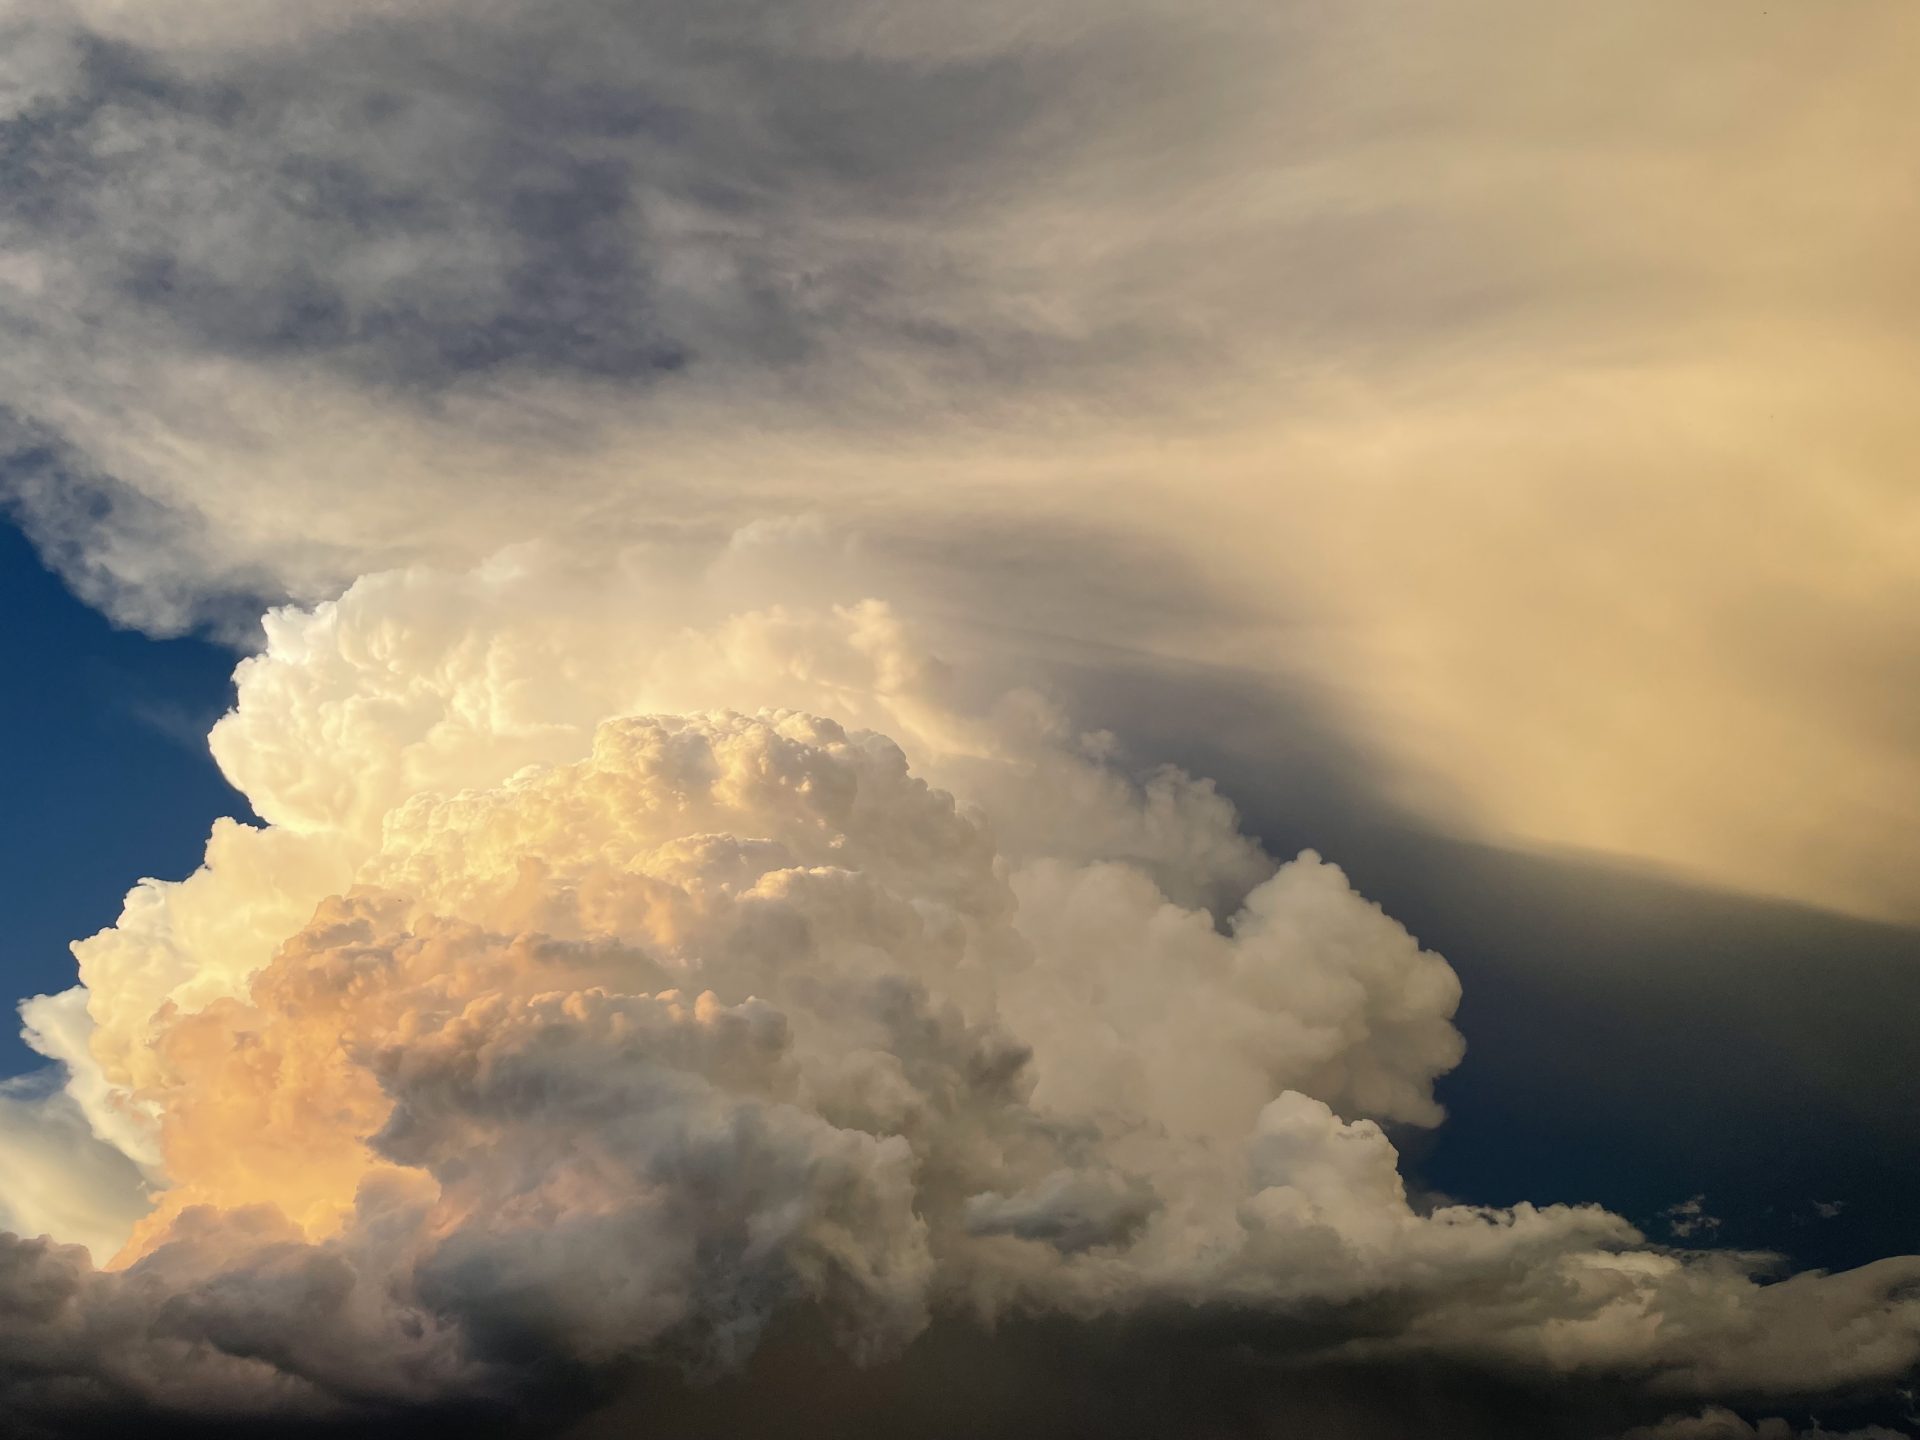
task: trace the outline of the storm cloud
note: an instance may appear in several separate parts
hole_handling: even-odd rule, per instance
[[[1833,16],[1634,4],[1556,20],[1503,0],[1455,8],[1223,4],[341,0],[294,11],[261,0],[15,0],[0,16],[0,497],[74,591],[128,626],[218,634],[245,652],[211,753],[261,823],[220,820],[193,875],[135,884],[117,924],[76,943],[78,985],[22,1004],[27,1041],[56,1068],[0,1091],[0,1399],[26,1435],[143,1427],[739,1433],[818,1396],[821,1433],[1122,1433],[1781,1437],[1885,1397],[1920,1363],[1920,1256],[1797,1274],[1779,1255],[1714,1246],[1704,1197],[1655,1237],[1598,1204],[1467,1205],[1410,1183],[1400,1158],[1446,1123],[1438,1086],[1463,1062],[1457,971],[1355,885],[1334,841],[1263,845],[1233,803],[1242,791],[1519,847],[1587,849],[1864,917],[1913,919],[1912,585],[1910,248],[1887,243],[1912,194],[1884,123],[1903,106],[1914,18],[1894,4]]]
[[[743,612],[698,629],[568,618],[651,613],[639,581],[580,606],[580,574],[530,553],[475,576],[415,571],[359,581],[339,602],[276,613],[213,744],[268,826],[219,825],[198,875],[136,889],[118,926],[77,946],[84,988],[25,1007],[38,1046],[66,1063],[99,1160],[144,1167],[153,1202],[108,1268],[48,1241],[10,1241],[8,1368],[20,1414],[85,1421],[104,1401],[187,1418],[202,1411],[331,1421],[452,1405],[533,1405],[558,1369],[614,1379],[638,1364],[709,1384],[749,1363],[763,1337],[800,1315],[853,1362],[891,1362],[932,1328],[1053,1316],[1092,1323],[1212,1308],[1312,1326],[1309,1350],[1362,1366],[1421,1356],[1494,1371],[1534,1369],[1671,1396],[1812,1395],[1892,1380],[1920,1358],[1919,1260],[1778,1279],[1766,1257],[1662,1248],[1597,1207],[1471,1208],[1408,1196],[1390,1132],[1440,1123],[1431,1084],[1460,1060],[1455,975],[1312,852],[1276,867],[1210,785],[1167,767],[1141,767],[1027,693],[959,706],[950,675],[883,606]],[[772,693],[893,726],[916,758],[880,732],[758,702]]]

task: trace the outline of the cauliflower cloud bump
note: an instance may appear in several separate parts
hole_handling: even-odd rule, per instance
[[[858,1359],[897,1352],[940,1306],[1104,1306],[1184,1291],[1268,1247],[1280,1206],[1251,1200],[1282,1129],[1335,1186],[1356,1133],[1393,1176],[1392,1150],[1371,1124],[1358,1132],[1291,1085],[1401,1120],[1435,1118],[1426,1082],[1458,1056],[1452,974],[1316,859],[1304,858],[1261,886],[1231,927],[1167,900],[1142,869],[1083,855],[1012,860],[996,851],[991,818],[918,779],[893,741],[799,712],[717,712],[610,719],[577,763],[525,768],[497,786],[414,796],[388,814],[378,848],[245,983],[192,1009],[167,1001],[146,1026],[141,1080],[124,1099],[152,1117],[157,1200],[114,1267],[95,1273],[78,1252],[9,1240],[8,1263],[56,1273],[63,1317],[142,1311],[146,1346],[181,1345],[215,1383],[263,1406],[355,1404],[488,1391],[531,1362],[661,1355],[700,1371],[737,1363],[783,1308],[810,1307]],[[1426,1061],[1393,1068],[1398,1038],[1420,1036]],[[1325,1227],[1306,1198],[1297,1224]]]
[[[0,1392],[16,1417],[159,1413],[352,1417],[447,1403],[537,1402],[558,1375],[618,1377],[641,1365],[709,1379],[744,1365],[783,1322],[829,1337],[854,1362],[885,1361],[945,1318],[1149,1316],[1207,1307],[1326,1316],[1318,1347],[1406,1350],[1551,1371],[1665,1376],[1668,1390],[1795,1388],[1895,1372],[1920,1352],[1920,1321],[1903,1267],[1761,1287],[1745,1258],[1649,1250],[1627,1222],[1593,1207],[1429,1207],[1408,1197],[1390,1129],[1439,1123],[1432,1082],[1461,1059],[1454,972],[1312,852],[1275,867],[1209,785],[1166,766],[1139,776],[1031,695],[958,710],[910,633],[881,606],[731,614],[712,627],[623,644],[522,601],[552,581],[535,566],[379,579],[313,611],[278,613],[215,745],[269,826],[217,825],[201,871],[135,888],[118,926],[76,946],[83,986],[24,1006],[31,1040],[68,1069],[67,1089],[0,1114],[40,1138],[34,1168],[0,1178],[3,1228],[90,1244],[0,1235]],[[1789,1288],[1820,1326],[1788,1326],[1792,1365],[1725,1359]],[[1867,1356],[1843,1337],[1870,1320],[1886,1342]],[[98,1176],[137,1177],[130,1205]],[[396,636],[423,653],[388,664]]]
[[[1589,1206],[1430,1207],[1407,1195],[1391,1133],[1441,1121],[1431,1084],[1461,1059],[1454,972],[1311,851],[1277,867],[1210,784],[1167,766],[1134,774],[1108,734],[1084,735],[1029,692],[958,706],[948,673],[885,605],[723,612],[679,629],[602,622],[663,607],[553,604],[565,581],[538,555],[464,574],[377,575],[313,611],[277,611],[214,747],[268,826],[217,825],[194,877],[135,887],[116,926],[77,945],[82,985],[23,1005],[30,1040],[68,1071],[64,1091],[0,1096],[0,1138],[31,1162],[1,1174],[0,1388],[9,1414],[60,1432],[78,1417],[417,1417],[422,1406],[512,1403],[541,1419],[637,1372],[716,1380],[797,1331],[868,1364],[1001,1317],[1130,1317],[1149,1327],[1194,1308],[1317,1317],[1312,1350],[1365,1358],[1408,1351],[1536,1372],[1653,1379],[1666,1397],[1810,1389],[1894,1373],[1920,1355],[1920,1320],[1906,1265],[1761,1285],[1753,1258],[1651,1249],[1625,1220]],[[1770,1358],[1737,1341],[1763,1322],[1783,1332]]]

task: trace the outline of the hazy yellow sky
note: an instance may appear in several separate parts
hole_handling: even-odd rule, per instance
[[[229,0],[78,6],[102,30],[158,46],[181,73],[291,89],[259,134],[214,133],[196,112],[106,107],[84,133],[93,160],[60,183],[93,207],[78,237],[15,224],[0,301],[27,338],[0,365],[20,419],[67,442],[139,503],[87,510],[44,490],[21,501],[30,523],[92,597],[162,629],[203,613],[209,595],[282,590],[317,600],[363,572],[420,559],[463,565],[533,533],[591,549],[802,512],[846,533],[949,532],[954,564],[990,576],[1006,559],[958,522],[1036,516],[1143,546],[1136,600],[1175,574],[1204,576],[1205,614],[1173,600],[1153,634],[1074,600],[1076,555],[1063,546],[1052,626],[1313,686],[1427,823],[1508,841],[1595,849],[1736,888],[1886,917],[1917,918],[1920,520],[1915,135],[1920,22],[1910,4],[1625,3],[1564,8],[1490,0],[1454,5],[1061,4],[943,15],[845,3],[785,26],[754,6],[713,11],[664,47],[553,48],[544,84],[591,84],[598,64],[650,71],[695,138],[639,145],[622,234],[650,264],[646,324],[691,358],[644,378],[566,355],[444,374],[378,337],[307,346],[248,337],[248,318],[319,274],[365,328],[397,289],[428,318],[499,320],[503,246],[478,209],[508,102],[478,81],[445,87],[366,141],[335,94],[285,67],[357,53],[355,22],[438,10],[337,5],[302,19]],[[289,152],[424,189],[465,230],[369,238],[353,213],[330,249],[324,199],[285,180]],[[911,124],[857,101],[820,111],[815,77],[712,60],[742,35],[813,65],[972,66],[965,84],[921,86]],[[175,284],[167,311],[123,299],[126,271],[158,244],[213,279]],[[612,151],[561,115],[541,143],[571,166]],[[464,40],[482,57],[510,12],[478,11]],[[687,177],[737,186],[722,207]]]

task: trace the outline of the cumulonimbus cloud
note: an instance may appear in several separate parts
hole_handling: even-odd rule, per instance
[[[148,1410],[330,1419],[521,1394],[554,1365],[612,1369],[643,1361],[710,1375],[742,1362],[783,1314],[814,1314],[857,1360],[895,1355],[939,1315],[1115,1317],[1171,1305],[1334,1316],[1390,1301],[1396,1321],[1350,1321],[1352,1354],[1422,1353],[1642,1382],[1674,1395],[1813,1392],[1895,1376],[1920,1356],[1919,1260],[1768,1284],[1752,1258],[1651,1247],[1622,1219],[1590,1206],[1477,1210],[1408,1196],[1389,1131],[1440,1123],[1431,1082],[1460,1060],[1454,973],[1312,853],[1275,867],[1208,784],[1167,769],[1141,771],[1032,695],[959,706],[952,678],[881,605],[740,613],[607,649],[601,610],[539,604],[583,583],[558,557],[525,551],[480,572],[370,576],[335,603],[277,613],[214,745],[269,826],[219,825],[194,877],[137,888],[119,925],[77,946],[85,988],[27,1006],[37,1043],[71,1069],[58,1115],[88,1117],[86,1160],[60,1178],[77,1191],[142,1166],[152,1205],[113,1256],[93,1227],[98,1260],[49,1240],[7,1239],[0,1330],[11,1405],[50,1422],[107,1394]],[[644,599],[632,578],[605,580],[607,601]]]
[[[61,1430],[89,1415],[354,1423],[451,1403],[522,1404],[638,1363],[712,1379],[800,1314],[859,1362],[881,1362],[943,1324],[1215,1314],[1312,1321],[1316,1348],[1362,1364],[1416,1357],[1633,1388],[1662,1414],[1720,1398],[1819,1394],[1887,1381],[1920,1359],[1920,1259],[1780,1279],[1767,1258],[1665,1247],[1594,1206],[1470,1208],[1407,1192],[1395,1142],[1443,1120],[1432,1085],[1461,1059],[1454,973],[1319,856],[1269,857],[1213,783],[1142,756],[1011,675],[1010,652],[1102,643],[1312,683],[1427,822],[1690,863],[1730,882],[1888,915],[1908,903],[1916,775],[1882,677],[1913,661],[1904,469],[1911,333],[1861,316],[1906,266],[1857,197],[1902,193],[1908,162],[1870,143],[1906,102],[1906,8],[1876,4],[1844,38],[1802,16],[1763,36],[1647,2],[1583,12],[1564,34],[1513,0],[1382,13],[1244,3],[501,3],[23,0],[0,8],[0,495],[73,586],[118,619],[161,633],[223,625],[252,646],[212,752],[265,825],[218,822],[193,876],[135,886],[117,925],[76,945],[81,985],[22,1006],[29,1041],[63,1070],[0,1090],[0,1384],[9,1422]],[[1817,794],[1781,756],[1830,756]],[[1703,1410],[1664,1433],[1743,1424]]]

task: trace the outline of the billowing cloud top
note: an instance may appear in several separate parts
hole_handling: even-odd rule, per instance
[[[1461,1059],[1455,975],[1313,853],[1274,868],[1210,786],[1169,768],[1141,773],[1030,694],[970,709],[942,699],[952,680],[881,605],[739,613],[698,629],[623,623],[627,653],[605,651],[600,607],[570,631],[537,596],[578,594],[579,574],[526,551],[477,575],[413,571],[362,580],[337,602],[277,613],[214,745],[270,826],[217,825],[197,875],[136,889],[118,926],[77,946],[84,988],[25,1007],[34,1042],[71,1070],[66,1093],[16,1101],[7,1122],[50,1157],[0,1190],[10,1216],[91,1243],[104,1269],[49,1240],[6,1239],[1,1338],[17,1410],[55,1423],[74,1404],[340,1419],[525,1392],[553,1367],[668,1363],[711,1374],[742,1362],[783,1314],[813,1314],[855,1359],[896,1355],[939,1315],[1120,1317],[1172,1306],[1325,1313],[1331,1343],[1647,1380],[1666,1393],[1798,1393],[1891,1377],[1920,1358],[1919,1260],[1762,1286],[1752,1259],[1650,1248],[1626,1222],[1595,1208],[1484,1210],[1413,1201],[1388,1131],[1439,1123],[1431,1082]],[[646,614],[642,584],[603,577],[605,606]],[[911,748],[815,712],[891,721]]]

